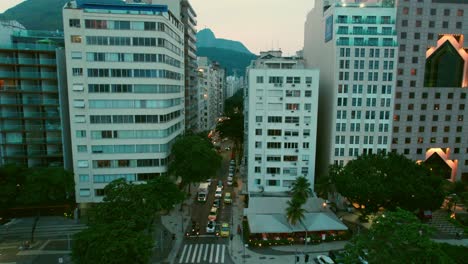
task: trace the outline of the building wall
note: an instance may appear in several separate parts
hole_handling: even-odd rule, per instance
[[[170,148],[176,137],[184,132],[184,113],[183,25],[176,18],[172,17],[159,7],[149,6],[141,6],[145,11],[140,13],[140,7],[127,7],[130,13],[113,12],[112,6],[107,6],[101,13],[87,12],[86,6],[76,6],[73,1],[70,7],[65,7],[63,11],[66,51],[71,130],[77,203],[101,202],[105,184],[117,178],[123,178],[131,182],[144,181],[166,173]],[[159,25],[164,24],[164,32]],[[164,41],[164,46],[156,45]],[[129,21],[116,23],[112,21]]]
[[[222,116],[223,112],[224,102],[225,74],[225,71],[216,63],[211,62],[207,57],[198,57],[197,61],[198,67],[198,117],[198,131],[206,131],[215,128],[218,118]]]
[[[305,68],[299,62],[289,59],[282,59],[280,55],[274,58],[262,60],[262,58],[256,60],[266,63],[271,62],[282,66],[275,69],[253,64],[248,70],[248,91],[245,99],[246,103],[245,110],[247,138],[245,148],[248,149],[246,158],[248,181],[248,189],[250,193],[279,193],[288,191],[297,176],[305,176],[310,182],[314,182],[318,99],[319,70]],[[269,79],[273,77],[283,78],[283,82],[271,83]],[[288,77],[296,77],[295,83],[289,83]],[[295,66],[290,68],[283,66],[287,64]],[[307,78],[310,83],[305,82]]]
[[[452,173],[445,177],[452,180],[468,179],[468,132],[467,79],[468,66],[467,45],[464,38],[468,36],[468,3],[462,3],[458,1],[400,1],[398,3],[398,18],[397,25],[399,48],[399,56],[392,144],[392,150],[402,153],[411,159],[424,161],[435,152],[444,159],[445,163],[452,168]],[[456,46],[454,54],[458,53],[465,62],[461,69],[464,73],[464,83],[454,87],[427,87],[425,83],[425,74],[430,74],[426,67],[426,60],[438,47],[449,40],[452,46]],[[443,75],[449,79],[455,79],[455,72],[454,63],[445,64],[447,71]],[[444,65],[438,70],[443,71]]]
[[[388,151],[391,143],[391,133],[393,109],[393,99],[396,74],[397,51],[396,42],[395,19],[396,13],[395,8],[383,6],[379,3],[375,4],[333,4],[324,11],[323,2],[319,1],[312,12],[308,16],[305,29],[305,35],[304,56],[308,65],[319,68],[324,78],[320,85],[321,94],[320,109],[320,124],[327,127],[319,128],[319,141],[324,143],[320,152],[318,174],[325,174],[329,165],[334,163],[343,165],[357,156],[366,153],[376,153],[380,151]]]
[[[59,110],[59,92],[57,54],[56,49],[60,47],[63,39],[62,33],[19,30],[13,32],[9,29],[11,36],[10,41],[4,43],[0,48],[0,164],[17,163],[30,167],[41,166],[63,166],[62,131],[62,125]],[[42,41],[48,39],[47,43]]]

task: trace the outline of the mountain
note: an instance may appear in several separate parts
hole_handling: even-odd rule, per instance
[[[220,66],[226,69],[226,75],[234,75],[235,72],[239,76],[244,76],[245,74],[246,68],[252,60],[256,59],[256,55],[250,53],[250,54],[227,49],[216,48],[210,47],[202,47],[197,49],[197,56],[201,56],[208,57],[210,60],[218,62]]]
[[[237,41],[230,40],[218,38],[216,38],[214,34],[210,29],[206,28],[207,29],[200,30],[197,34],[197,48],[215,48],[231,50],[236,51],[241,53],[252,54],[241,42]]]
[[[62,19],[62,8],[68,0],[27,0],[9,9],[0,15],[0,20],[16,20],[28,29],[35,30],[47,30],[51,31],[58,30],[63,30]]]

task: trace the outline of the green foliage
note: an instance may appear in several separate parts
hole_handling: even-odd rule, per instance
[[[179,138],[174,144],[171,151],[173,158],[169,165],[169,174],[176,176],[180,176],[182,180],[181,185],[183,186],[187,184],[201,182],[216,175],[217,170],[220,168],[222,159],[220,155],[213,149],[211,143],[207,142],[205,139],[195,135],[187,135]]]
[[[26,168],[18,166],[14,164],[8,164],[0,168],[0,209],[4,209],[12,207],[16,204],[16,199],[20,193],[20,186],[23,185],[25,176]]]
[[[238,146],[243,143],[244,129],[244,117],[242,113],[243,112],[239,113],[235,113],[229,116],[228,115],[229,119],[224,120],[223,122],[219,122],[217,125],[216,129],[219,133],[222,139],[223,138],[227,137],[234,141],[234,146]]]
[[[225,100],[225,104],[224,105],[225,111],[224,115],[230,117],[234,115],[236,113],[243,113],[244,103],[243,93],[243,89],[240,89],[231,97]]]
[[[75,241],[72,250],[72,258],[74,263],[79,264],[124,264],[131,263],[146,264],[151,256],[151,252],[153,244],[151,235],[143,232],[135,232],[134,230],[127,228],[125,221],[121,222],[116,221],[111,223],[94,225],[86,229],[75,235]]]
[[[439,244],[442,251],[451,258],[453,262],[451,263],[461,264],[465,264],[467,259],[468,259],[468,249],[467,247],[461,246],[451,245],[446,243],[442,243],[440,244]]]
[[[388,211],[376,218],[369,231],[355,236],[346,247],[347,254],[345,263],[359,263],[359,256],[365,259],[370,263],[451,263],[450,259],[440,248],[438,244],[429,239],[432,232],[429,226],[420,222],[413,213],[397,208],[394,212]]]
[[[301,176],[296,178],[295,182],[292,183],[291,189],[293,196],[293,200],[295,200],[303,204],[307,201],[308,198],[312,195],[312,191],[310,182],[303,176]]]
[[[53,31],[58,30],[63,31],[62,12],[64,5],[70,0],[28,0],[21,3],[1,14],[0,15],[0,19],[5,20],[16,20],[28,29],[31,30],[46,30]]]
[[[234,71],[238,76],[245,76],[246,67],[250,65],[251,61],[256,59],[257,57],[256,55],[233,51],[228,49],[209,47],[201,47],[197,49],[197,56],[202,57],[208,57],[210,60],[218,62],[220,65],[226,69],[226,75],[234,75]]]
[[[418,164],[402,155],[394,153],[380,153],[360,156],[356,159],[351,161],[343,168],[331,168],[330,174],[338,192],[352,201],[365,206],[365,213],[377,212],[380,207],[391,209],[398,207],[411,211],[418,209],[435,209],[440,208],[444,198],[443,185],[443,179],[434,175],[426,168]]]
[[[293,198],[287,202],[288,206],[286,209],[286,215],[288,220],[292,225],[296,225],[299,222],[304,218],[305,209],[302,208],[303,202],[296,197],[293,196]]]
[[[147,263],[150,257],[153,244],[152,240],[153,224],[158,211],[172,209],[176,203],[183,201],[184,195],[168,177],[161,176],[142,184],[135,184],[129,183],[122,179],[115,180],[107,185],[104,190],[105,196],[102,203],[96,204],[89,213],[90,217],[89,228],[75,235],[75,243],[72,250],[72,257],[75,263]]]

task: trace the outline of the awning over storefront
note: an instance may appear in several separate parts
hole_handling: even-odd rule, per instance
[[[249,208],[244,209],[244,215],[247,216],[249,227],[251,233],[285,233],[323,231],[334,231],[347,230],[348,228],[327,208],[322,206],[324,200],[317,198],[311,198],[304,206],[305,211],[304,216],[301,222],[294,225],[292,225],[288,222],[286,214],[287,202],[290,198],[286,197],[251,197],[249,201]]]

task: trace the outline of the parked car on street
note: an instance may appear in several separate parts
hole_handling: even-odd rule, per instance
[[[212,221],[216,221],[217,218],[218,208],[214,207],[212,207],[210,211],[208,216],[208,220]]]
[[[231,194],[230,192],[226,192],[224,198],[224,203],[226,204],[230,204],[232,203],[232,199]]]
[[[233,182],[233,177],[228,177],[227,180],[227,184],[228,186],[232,186]]]
[[[222,188],[220,188],[218,187],[215,192],[215,196],[213,197],[217,198],[221,198],[222,196]]]
[[[325,255],[320,255],[318,256],[314,259],[315,263],[320,264],[334,264],[335,262],[329,257]]]
[[[221,200],[219,199],[215,199],[213,203],[213,207],[220,208],[221,202]]]
[[[220,236],[223,237],[229,237],[230,233],[230,230],[229,223],[224,222],[223,224],[222,222]]]
[[[219,188],[221,188],[221,191],[223,189],[224,185],[222,180],[218,180],[217,186],[217,190]]]
[[[208,233],[214,233],[215,231],[216,222],[214,221],[208,221],[206,229],[207,234]]]

